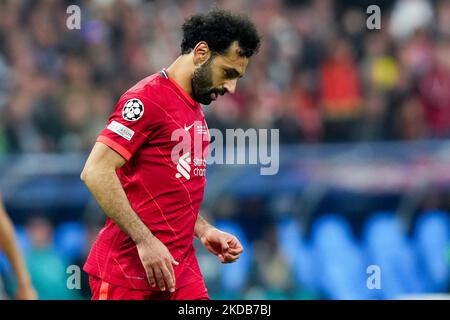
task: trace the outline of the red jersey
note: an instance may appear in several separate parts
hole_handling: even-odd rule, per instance
[[[128,160],[122,167],[117,170],[117,174],[133,209],[154,235],[165,244],[179,265],[174,267],[177,289],[194,281],[203,280],[195,255],[193,244],[194,236],[194,228],[203,197],[205,184],[206,154],[210,138],[209,133],[200,104],[195,102],[175,81],[169,78],[166,69],[142,80],[122,95],[112,115],[97,140],[107,145]],[[144,290],[160,290],[150,287],[134,242],[108,217],[92,248],[83,270],[115,285]]]

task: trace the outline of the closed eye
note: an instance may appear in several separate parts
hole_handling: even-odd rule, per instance
[[[236,69],[232,68],[225,68],[224,71],[225,78],[230,79],[241,78],[243,75],[240,74]]]

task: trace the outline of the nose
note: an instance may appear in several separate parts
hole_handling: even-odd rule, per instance
[[[233,94],[235,93],[237,83],[237,79],[233,79],[235,80],[230,80],[225,82],[224,87],[227,91],[228,93]]]

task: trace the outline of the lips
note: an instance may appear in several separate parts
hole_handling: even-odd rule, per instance
[[[210,95],[212,101],[215,101],[216,100],[218,96],[217,93],[214,92],[213,91]]]

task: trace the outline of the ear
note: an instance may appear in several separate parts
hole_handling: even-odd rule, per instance
[[[200,65],[207,61],[210,57],[211,55],[211,51],[209,48],[208,44],[204,41],[200,41],[194,48],[193,53],[193,59],[195,66]]]

